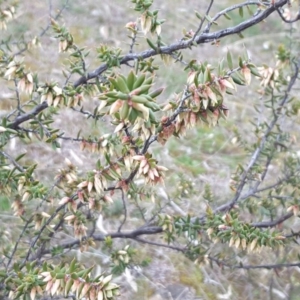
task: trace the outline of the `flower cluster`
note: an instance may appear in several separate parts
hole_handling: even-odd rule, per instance
[[[118,286],[115,284],[110,282],[112,278],[111,274],[106,277],[102,275],[97,282],[90,281],[89,277],[85,279],[85,278],[78,276],[71,276],[71,274],[65,274],[62,279],[61,276],[55,276],[54,272],[45,271],[47,272],[42,272],[40,276],[43,281],[46,282],[45,292],[53,296],[62,294],[67,296],[69,292],[75,293],[76,298],[94,300],[111,299],[115,296],[119,294]],[[35,297],[31,297],[31,299],[35,299]]]
[[[147,184],[148,183],[153,185],[155,184],[160,183],[164,183],[163,177],[164,179],[164,172],[168,170],[167,168],[163,166],[157,165],[157,161],[150,156],[152,155],[147,154],[145,155],[136,155],[132,157],[133,160],[138,161],[139,165],[138,174],[144,176]]]
[[[65,219],[69,225],[72,225],[74,229],[74,236],[79,239],[81,239],[86,236],[87,227],[85,226],[83,217],[82,217],[80,213],[76,213],[65,217]]]
[[[15,12],[15,7],[13,6],[11,6],[5,9],[1,10],[0,11],[0,30],[6,30],[7,28],[7,22],[8,22],[14,18]]]
[[[64,101],[65,97],[61,88],[58,87],[56,83],[52,83],[48,84],[48,83],[43,86],[38,88],[38,90],[37,91],[42,94],[41,98],[41,102],[42,104],[45,100],[47,102],[48,106],[52,106],[53,105],[55,107],[62,103]]]
[[[260,74],[262,78],[261,81],[261,86],[265,88],[265,87],[269,86],[272,88],[276,87],[275,86],[275,83],[278,78],[279,74],[279,71],[276,69],[271,68],[271,67],[264,66],[259,68],[258,69]]]
[[[28,74],[24,74],[24,76],[19,80],[18,84],[18,88],[20,91],[24,91],[26,93],[31,94],[33,91],[34,86],[33,82],[33,78],[31,73],[26,73]]]

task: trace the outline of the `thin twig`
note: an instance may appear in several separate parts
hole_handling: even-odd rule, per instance
[[[166,127],[172,124],[180,113],[182,113],[184,109],[184,103],[191,95],[188,91],[188,87],[186,87],[179,102],[179,104],[174,113],[169,117],[167,122],[163,124]],[[147,141],[145,143],[143,148],[142,153],[146,153],[150,145],[157,140],[158,136],[158,134],[157,134],[149,137]]]
[[[18,115],[20,115],[22,111],[21,112],[20,102],[21,104],[19,91],[18,87],[18,84],[16,79],[14,79],[15,88],[17,103],[17,107]]]
[[[133,53],[133,48],[136,42],[136,40],[138,31],[137,29],[132,33],[134,34],[130,37],[132,41],[131,40],[130,46],[129,53]]]
[[[138,209],[140,213],[141,217],[146,224],[147,222],[147,221],[144,213],[142,208],[141,207],[138,202],[138,199],[135,197],[134,196],[135,205]]]
[[[283,21],[284,22],[289,24],[294,23],[300,19],[300,14],[299,11],[297,15],[294,19],[290,20],[286,19],[278,7],[277,10],[277,11],[280,17]]]
[[[127,208],[125,199],[125,195],[123,189],[120,189],[121,193],[121,197],[123,205],[124,215],[124,217],[118,229],[118,232],[121,232],[122,228],[126,221],[127,217]]]
[[[167,244],[165,244],[154,242],[140,238],[133,238],[133,240],[143,243],[156,246],[161,247],[162,247],[178,251],[184,253],[186,250],[186,248],[182,247],[178,247]]]
[[[249,224],[252,226],[258,228],[267,228],[274,227],[282,223],[293,216],[293,213],[291,212],[273,221],[260,222],[256,222]]]
[[[57,207],[55,211],[48,219],[42,227],[40,228],[38,233],[35,238],[31,243],[26,255],[23,261],[22,266],[22,268],[29,259],[30,257],[30,255],[33,249],[38,241],[40,237],[43,232],[51,222],[58,214],[62,209],[64,209],[67,204],[67,203],[65,204],[60,205],[62,206]],[[39,255],[38,257],[40,257]],[[35,258],[37,258],[36,256]]]
[[[212,24],[222,16],[226,14],[231,11],[241,8],[248,5],[262,5],[261,1],[249,1],[242,3],[233,5],[219,12],[212,18],[211,22],[208,23],[205,28],[203,32],[206,33],[208,33],[210,30]]]
[[[272,131],[281,115],[277,114],[273,118],[271,122],[269,123],[268,128],[262,137],[260,141],[259,145],[255,150],[245,170],[241,176],[240,183],[237,188],[235,195],[231,201],[218,207],[214,212],[219,212],[228,210],[232,209],[237,202],[240,198],[243,189],[247,181],[248,174],[257,161],[267,141],[269,135]],[[299,71],[299,65],[295,63],[294,64],[295,69],[294,74],[291,78],[288,86],[284,94],[285,94],[282,100],[279,104],[279,108],[281,108],[285,105],[289,98],[289,94],[297,79]]]
[[[16,252],[19,244],[29,225],[32,221],[33,220],[33,216],[28,220],[26,221],[25,225],[24,225],[21,233],[18,238],[18,239],[15,243],[14,248],[9,258],[6,268],[7,271],[9,267]]]
[[[251,17],[251,18],[233,27],[222,29],[218,31],[211,33],[202,34],[192,38],[196,44],[201,44],[210,42],[223,37],[239,33],[254,25],[259,23],[265,19],[279,8],[287,4],[289,0],[278,0],[275,5],[269,7],[263,11],[259,15]],[[176,51],[188,48],[190,48],[191,44],[191,39],[187,40],[181,40],[167,46],[160,47],[160,54],[171,54]],[[124,64],[130,61],[138,59],[145,59],[154,56],[158,55],[157,51],[153,49],[149,49],[144,51],[140,53],[134,53],[126,55],[120,60],[119,64]],[[77,80],[74,84],[75,87],[86,83],[90,80],[97,77],[108,69],[108,65],[105,63],[93,71],[87,74],[87,76],[83,76]]]
[[[201,21],[194,35],[190,41],[190,44],[191,46],[194,41],[196,37],[200,32],[204,23],[204,21],[207,19],[204,17],[202,17]],[[213,4],[214,0],[211,0],[209,5],[206,11],[205,15],[208,16]]]
[[[51,18],[52,4],[52,0],[49,0],[49,20],[47,26],[43,29],[39,35],[40,38],[44,36],[48,31],[51,27]],[[65,3],[55,16],[52,18],[55,20],[59,19],[63,12],[67,7],[69,2],[69,0],[66,0]],[[14,54],[13,53],[13,57],[17,56],[21,54],[27,50],[28,48],[28,43],[25,43],[25,47]]]
[[[9,159],[9,160],[19,171],[23,173],[25,172],[24,168],[15,161],[10,155],[3,151],[0,151],[0,154],[8,159]]]
[[[218,264],[219,266],[226,267],[233,269],[247,269],[245,270],[254,269],[269,269],[267,270],[284,268],[295,267],[300,267],[300,262],[292,263],[273,264],[257,265],[245,265],[241,264],[237,265],[231,265],[223,261],[210,256],[208,258],[212,261]]]

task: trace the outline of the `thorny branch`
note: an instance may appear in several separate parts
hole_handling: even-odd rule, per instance
[[[224,37],[227,36],[239,33],[257,24],[265,19],[275,11],[279,8],[287,4],[289,0],[280,0],[273,5],[258,14],[259,15],[254,16],[248,20],[241,23],[235,26],[224,29],[211,33],[204,33],[199,35],[194,39],[193,37],[195,43],[199,45],[200,44],[211,42]],[[176,51],[188,48],[190,47],[190,40],[183,40],[174,43],[167,46],[160,47],[159,53],[155,50],[152,49],[144,51],[138,54],[129,54],[125,56],[120,60],[120,64],[124,64],[130,61],[137,59],[143,59],[151,57],[160,54],[171,54]],[[87,76],[83,76],[74,83],[74,87],[87,83],[89,80],[97,77],[105,71],[107,70],[108,66],[107,64],[103,64],[92,72],[87,74]]]
[[[251,226],[258,228],[267,228],[274,227],[282,223],[293,216],[293,213],[291,212],[284,215],[276,220],[269,221],[263,222],[259,222],[251,223]]]
[[[225,15],[229,12],[246,6],[251,5],[258,5],[256,6],[262,5],[261,1],[249,1],[242,3],[233,5],[217,13],[206,26],[204,30],[204,33],[208,33],[209,32],[211,27],[213,23],[219,19],[220,17]]]
[[[167,46],[160,47],[159,53],[153,49],[146,50],[140,53],[130,53],[122,57],[120,61],[120,65],[126,64],[130,61],[144,59],[161,54],[168,54],[170,55],[179,50],[186,49],[191,47],[191,41],[199,45],[200,44],[207,43],[224,37],[230,35],[236,34],[241,32],[257,24],[265,19],[275,11],[288,3],[288,0],[278,0],[275,4],[270,6],[256,15],[245,21],[235,26],[224,29],[219,30],[211,33],[205,32],[199,35],[188,40],[181,40]],[[35,107],[33,110],[18,117],[8,127],[15,129],[22,123],[31,119],[39,113],[48,107],[47,103],[43,102]],[[108,69],[108,65],[104,63],[96,69],[88,74],[81,77],[74,84],[74,88],[85,84],[92,79],[99,77],[100,75]]]
[[[186,250],[185,248],[173,246],[168,244],[164,244],[150,241],[145,239],[139,238],[138,237],[133,239],[134,240],[138,242],[147,244],[155,246],[162,247],[170,249],[184,253]]]
[[[117,232],[105,234],[96,233],[91,236],[95,241],[103,241],[106,239],[105,238],[109,237],[113,239],[119,238],[126,239],[131,239],[135,240],[137,238],[142,235],[154,235],[163,232],[162,228],[158,226],[151,226],[147,227],[141,227],[135,230],[126,232]],[[81,240],[77,239],[71,239],[73,240],[62,242],[59,246],[64,249],[68,249],[79,245]],[[45,255],[51,253],[52,249],[44,249],[42,253],[39,254],[41,255]],[[33,260],[37,259],[33,255],[32,260]]]
[[[173,245],[167,244],[163,244],[143,239],[139,236],[146,235],[153,235],[158,234],[163,232],[162,227],[156,226],[146,225],[134,230],[130,231],[121,231],[121,229],[126,220],[125,218],[116,232],[106,234],[94,233],[88,234],[89,238],[92,238],[96,241],[104,241],[108,237],[114,239],[118,238],[135,240],[138,242],[146,243],[152,245],[157,245],[178,251],[185,252],[186,248],[178,247]],[[262,222],[256,222],[249,224],[253,227],[260,228],[267,228],[274,227],[282,223],[293,216],[293,212],[291,212],[275,220]],[[79,245],[81,241],[78,239],[74,239],[62,242],[59,246],[63,249],[69,249]],[[52,249],[45,249],[44,247],[40,247],[36,252],[37,254],[32,256],[29,260],[39,259],[43,256],[52,252]],[[288,234],[285,238],[291,238],[298,234],[289,236]]]
[[[206,19],[205,17],[202,17],[202,19],[197,30],[196,30],[195,34],[191,40],[190,43],[191,46],[194,41],[197,35],[199,34]],[[205,15],[208,16],[213,4],[214,0],[211,0],[209,5],[208,7]]]
[[[0,151],[0,154],[9,160],[20,172],[24,172],[25,171],[22,166],[17,163],[10,155],[3,151]]]
[[[259,145],[254,152],[247,166],[240,179],[240,183],[237,188],[234,198],[230,202],[220,206],[214,211],[215,213],[229,210],[233,208],[240,198],[242,192],[245,185],[247,181],[247,177],[250,171],[257,161],[262,151],[270,133],[271,133],[277,123],[278,119],[280,118],[280,114],[275,114],[271,122],[269,123],[268,128],[263,136],[260,141]],[[299,71],[300,61],[297,63],[294,62],[294,67],[295,69],[294,74],[291,78],[288,86],[285,92],[285,94],[281,102],[279,103],[278,108],[282,108],[288,100],[291,91],[297,79]]]
[[[42,103],[36,106],[30,111],[17,117],[12,123],[8,124],[8,127],[14,129],[18,129],[18,126],[24,122],[29,120],[33,118],[37,115],[42,111],[48,107],[47,101]]]
[[[237,265],[231,265],[223,261],[210,256],[209,255],[208,259],[216,263],[217,263],[218,266],[223,267],[227,267],[231,269],[244,269],[248,270],[253,269],[269,269],[267,270],[273,269],[277,269],[293,267],[300,267],[300,262],[294,263],[289,263],[275,264],[255,265],[245,265],[241,264]]]
[[[11,255],[10,254],[9,260],[7,266],[7,270],[11,263],[14,256],[17,250],[21,240],[28,227],[31,223],[33,219],[33,215],[31,218],[27,220],[19,237],[14,246],[14,248]],[[61,180],[59,177],[51,187],[48,192],[44,197],[38,206],[36,208],[36,212],[39,209],[49,196],[57,185],[58,185]],[[30,255],[30,253],[27,254]]]

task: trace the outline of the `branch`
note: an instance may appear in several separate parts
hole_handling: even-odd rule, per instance
[[[26,232],[28,227],[33,219],[33,217],[32,217],[28,220],[27,221],[23,227],[22,231],[17,240],[15,243],[14,247],[10,256],[6,267],[6,271],[7,271],[10,265],[15,254],[20,243],[22,238]]]
[[[118,228],[118,231],[113,233],[103,234],[98,233],[96,234],[88,235],[96,241],[104,241],[108,237],[114,239],[118,238],[127,239],[131,239],[142,243],[146,243],[151,245],[163,247],[178,251],[183,253],[187,250],[183,247],[179,247],[155,242],[140,238],[140,236],[145,235],[153,235],[158,234],[163,232],[162,227],[158,226],[143,226],[135,230],[127,232],[121,232]],[[261,222],[255,223],[249,224],[254,227],[261,228],[273,227],[283,222],[293,216],[292,212],[285,215],[274,221]],[[74,247],[80,245],[81,240],[77,239],[73,239],[62,243],[53,247],[59,247],[63,249],[69,249]],[[30,258],[30,260],[34,260],[52,252],[53,248],[48,249],[41,249],[37,252],[39,257],[36,255]],[[248,268],[259,268],[259,266],[248,266]],[[268,268],[264,266],[260,266],[260,268]],[[236,266],[232,268],[237,268]],[[222,262],[224,266],[225,264]]]
[[[146,50],[140,53],[130,53],[126,55],[120,60],[120,64],[125,64],[133,60],[139,60],[144,59],[160,54],[168,54],[170,55],[174,52],[191,47],[191,41],[194,41],[194,43],[199,44],[207,43],[226,36],[236,34],[241,32],[257,24],[267,18],[271,14],[279,8],[285,5],[290,1],[287,0],[280,0],[273,5],[275,6],[271,6],[252,18],[239,24],[235,26],[220,30],[213,33],[205,33],[201,34],[195,38],[194,37],[188,40],[181,40],[168,46],[164,46],[159,48],[159,53],[153,49]],[[104,64],[99,67],[85,76],[83,76],[77,80],[74,84],[75,87],[79,86],[88,82],[89,80],[97,77],[108,69],[108,64]]]
[[[300,235],[300,231],[295,232],[291,231],[293,232],[290,234],[284,235],[285,238],[292,238],[299,237]]]
[[[255,150],[245,170],[241,176],[240,183],[238,187],[235,195],[233,199],[229,202],[225,204],[220,206],[214,210],[214,213],[219,212],[226,211],[232,209],[239,199],[241,195],[243,189],[246,183],[248,174],[257,161],[267,141],[269,135],[272,131],[280,117],[277,113],[273,118],[269,125],[267,130],[262,137],[258,147]],[[300,61],[299,60],[298,64],[294,63],[295,69],[294,74],[291,78],[288,86],[285,92],[282,100],[279,104],[278,108],[282,108],[288,100],[289,95],[298,77]]]
[[[3,151],[0,151],[0,154],[9,160],[15,167],[17,169],[21,172],[25,172],[24,168],[15,161],[10,155]]]
[[[47,101],[46,103],[44,100],[44,102],[40,104],[35,107],[30,111],[24,114],[19,116],[11,123],[9,123],[8,127],[13,129],[17,129],[20,124],[33,118],[37,115],[42,111],[48,107]]]
[[[215,15],[212,19],[210,23],[208,23],[204,30],[204,33],[208,33],[210,30],[212,24],[222,16],[227,14],[229,12],[240,8],[245,6],[252,5],[258,5],[256,6],[263,4],[259,1],[248,1],[243,3],[242,3],[231,6],[221,11]]]
[[[51,222],[58,214],[61,210],[65,208],[66,204],[61,204],[63,205],[59,206],[51,216],[45,223],[39,231],[37,235],[33,241],[31,243],[27,253],[23,261],[22,266],[22,267],[24,266],[26,262],[30,260],[30,256],[32,251],[36,244],[39,240],[43,232]],[[39,258],[41,257],[43,252],[42,251],[37,254],[36,256],[35,254],[34,259]]]
[[[280,17],[283,21],[283,22],[288,23],[290,24],[295,22],[299,20],[300,18],[300,14],[299,11],[297,15],[294,19],[290,20],[286,19],[286,18],[282,13],[280,10],[280,9],[277,8],[277,11]]]
[[[216,263],[220,266],[224,266],[233,269],[247,269],[245,270],[254,269],[269,269],[267,270],[283,268],[296,267],[300,267],[300,262],[281,264],[274,264],[256,265],[242,265],[244,264],[236,265],[231,265],[215,258],[209,256],[208,259]]]
[[[128,232],[117,232],[106,234],[95,234],[91,236],[95,241],[103,241],[106,239],[105,238],[109,237],[113,239],[118,238],[132,239],[134,240],[138,237],[142,235],[151,235],[161,233],[163,232],[162,227],[156,226],[151,226],[147,227],[141,227],[135,230]],[[70,241],[67,241],[59,245],[55,245],[58,246],[64,249],[73,248],[71,247],[77,246],[82,242],[78,239],[74,239]],[[41,255],[43,255],[51,253],[53,249],[44,249]],[[33,257],[32,260],[36,259],[37,258]]]
[[[261,222],[251,223],[251,226],[259,228],[263,228],[274,227],[290,218],[294,215],[293,212],[287,213],[289,214],[284,215],[276,220],[272,221]]]
[[[121,193],[121,197],[123,205],[124,213],[124,217],[118,229],[118,232],[121,232],[121,230],[126,221],[127,217],[127,208],[125,199],[125,195],[123,189],[120,189]]]
[[[197,31],[196,31],[194,36],[191,40],[190,44],[191,46],[193,42],[196,37],[199,33],[204,23],[204,21],[207,19],[204,17],[202,17],[202,19],[198,28]],[[213,4],[214,0],[211,0],[209,5],[205,14],[205,16],[208,16],[210,10]]]
[[[150,241],[140,238],[134,238],[133,240],[143,243],[152,245],[160,247],[163,247],[178,251],[183,253],[187,250],[184,248],[178,247],[166,244],[163,244]]]
[[[160,47],[159,53],[153,49],[146,50],[140,53],[130,53],[126,55],[120,60],[119,65],[128,64],[129,61],[145,59],[160,54],[168,54],[170,55],[179,50],[186,49],[191,47],[191,41],[199,45],[200,44],[207,43],[226,36],[231,35],[242,32],[242,31],[255,25],[267,18],[271,14],[275,11],[288,3],[288,0],[280,0],[254,17],[235,26],[220,30],[213,33],[203,33],[199,35],[188,40],[181,40],[168,46]],[[17,129],[18,125],[26,121],[31,119],[39,113],[48,107],[47,103],[43,102],[35,107],[32,111],[29,112],[17,117],[14,122],[13,122],[8,126],[13,129]],[[105,63],[86,75],[79,78],[74,84],[75,88],[81,85],[85,84],[90,80],[98,77],[104,72],[108,69],[108,65]]]
[[[149,244],[157,246],[165,247],[171,249],[182,252],[185,252],[185,248],[178,247],[170,245],[154,242],[144,239],[140,238],[141,235],[152,235],[162,233],[163,231],[162,227],[158,226],[151,226],[147,227],[143,226],[135,230],[127,232],[121,232],[118,228],[118,231],[113,233],[103,234],[94,234],[89,237],[93,238],[96,241],[104,241],[108,237],[113,239],[117,238],[130,239],[140,242]],[[285,215],[274,221],[261,222],[255,223],[249,224],[254,227],[261,228],[273,227],[283,222],[293,216],[293,213],[289,213]],[[55,245],[64,249],[68,249],[80,245],[81,240],[77,239],[67,241],[61,244]],[[44,249],[40,255],[43,255],[51,253],[53,249]],[[31,258],[36,260],[36,257]]]

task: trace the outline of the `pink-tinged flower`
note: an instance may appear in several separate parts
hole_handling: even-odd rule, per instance
[[[137,23],[132,21],[130,22],[128,22],[125,26],[125,28],[129,29],[131,31],[136,32],[137,28]]]
[[[241,73],[243,74],[245,81],[247,85],[250,85],[251,81],[251,70],[246,66],[242,68]]]
[[[20,79],[17,86],[20,91],[24,91],[26,93],[31,94],[33,91],[33,86],[34,88],[33,82],[33,78],[31,74],[29,73],[24,76],[24,77]]]
[[[59,202],[58,204],[61,205],[63,205],[67,203],[71,200],[69,197],[63,197]]]
[[[236,90],[236,87],[234,83],[230,81],[232,80],[229,79],[221,79],[217,82],[219,82],[221,92],[223,93],[226,92],[226,88],[230,88],[231,89]]]

